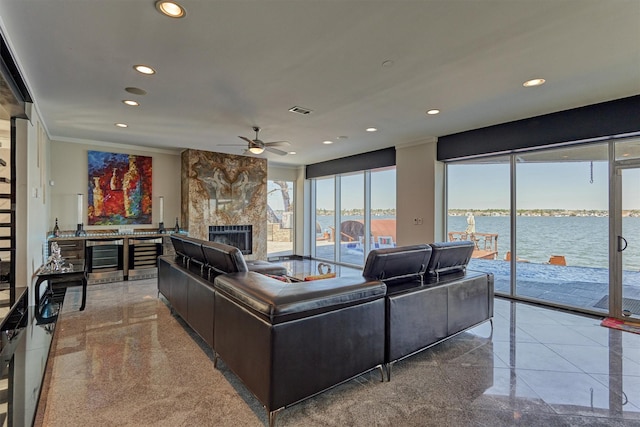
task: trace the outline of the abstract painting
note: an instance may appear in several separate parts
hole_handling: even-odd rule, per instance
[[[88,151],[88,225],[97,225],[152,224],[152,157],[94,151]]]

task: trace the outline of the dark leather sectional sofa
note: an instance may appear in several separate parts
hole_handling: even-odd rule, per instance
[[[158,291],[164,295],[171,305],[172,310],[178,314],[208,344],[213,348],[214,302],[213,281],[218,275],[253,270],[266,274],[281,275],[286,273],[286,269],[280,265],[269,263],[265,261],[245,261],[244,257],[239,249],[232,246],[210,242],[175,234],[170,237],[177,255],[174,256],[160,256],[158,260]]]
[[[214,350],[216,367],[220,360],[237,375],[268,411],[270,425],[275,425],[276,412],[372,369],[380,369],[383,378],[391,379],[391,366],[398,361],[493,317],[493,275],[465,270],[474,247],[472,242],[447,242],[374,250],[369,254],[361,277],[343,277],[307,282],[287,283],[249,269],[239,250],[230,246],[172,235],[177,256],[159,256],[158,288],[173,308]],[[255,267],[266,274],[285,274],[280,266],[264,262]]]

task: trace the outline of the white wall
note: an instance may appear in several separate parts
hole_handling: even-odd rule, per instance
[[[146,148],[121,144],[90,142],[67,142],[54,140],[51,144],[51,167],[50,180],[54,182],[51,188],[51,202],[49,230],[53,229],[55,218],[58,218],[60,230],[75,230],[77,225],[77,193],[84,193],[84,218],[85,230],[100,229],[115,229],[119,226],[88,226],[86,209],[88,185],[88,151],[102,151],[152,157],[152,185],[153,199],[152,224],[134,226],[141,229],[158,227],[159,207],[158,196],[164,196],[164,220],[166,228],[172,228],[175,224],[175,218],[180,216],[181,192],[181,164],[180,151]]]
[[[47,229],[50,194],[46,188],[49,152],[49,141],[44,131],[38,114],[34,109],[30,120],[16,119],[16,256],[16,286],[31,286],[34,272],[43,262],[43,249],[46,244]],[[30,304],[33,304],[33,293],[30,289]]]
[[[396,168],[397,240],[399,246],[439,241],[443,239],[444,180],[443,174],[444,168],[442,163],[437,161],[437,142],[435,138],[410,144],[396,146]],[[423,223],[415,225],[414,219],[421,219]]]

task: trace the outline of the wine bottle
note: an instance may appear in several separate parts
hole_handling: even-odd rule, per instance
[[[55,225],[53,231],[54,238],[55,237],[59,237],[60,233],[60,230],[58,224],[58,218],[56,218],[55,221]]]
[[[174,230],[175,233],[179,233],[180,229],[180,227],[178,221],[178,217],[176,217],[176,221],[175,225]]]

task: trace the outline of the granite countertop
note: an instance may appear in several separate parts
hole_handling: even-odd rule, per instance
[[[74,231],[67,231],[61,232],[59,236],[55,238],[51,233],[47,237],[49,241],[74,240],[98,239],[102,238],[106,239],[121,238],[160,237],[168,236],[176,233],[172,230],[168,230],[164,233],[160,233],[156,230],[143,231],[143,230],[128,232],[119,232],[116,230],[93,230],[88,232],[83,236],[76,236]],[[182,230],[178,234],[186,234],[188,233]]]

